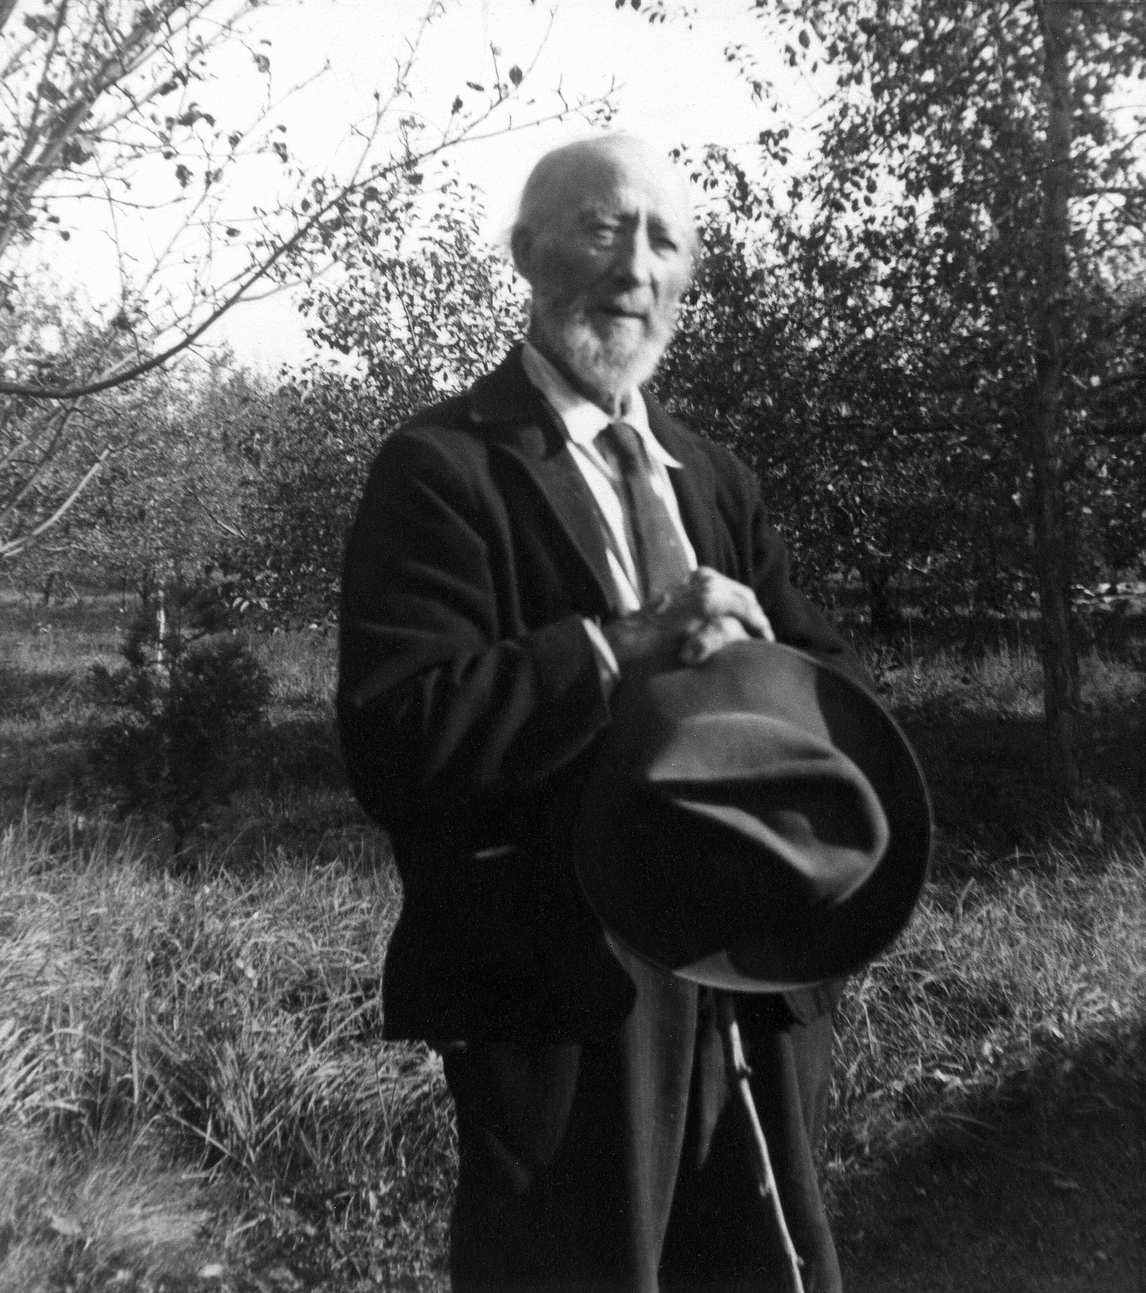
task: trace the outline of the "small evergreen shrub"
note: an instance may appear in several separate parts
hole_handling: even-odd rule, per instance
[[[96,664],[91,673],[96,699],[113,717],[95,736],[95,761],[116,792],[123,811],[159,811],[173,830],[177,854],[214,805],[225,802],[237,787],[243,769],[244,739],[263,719],[272,688],[269,676],[234,627],[232,614],[214,586],[171,583],[152,604],[145,605],[126,630],[120,651],[126,663],[115,671]]]

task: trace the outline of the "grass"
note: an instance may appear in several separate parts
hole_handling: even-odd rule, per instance
[[[244,790],[199,832],[189,863],[173,874],[162,822],[117,814],[87,755],[97,714],[82,679],[93,660],[113,661],[118,632],[114,605],[46,611],[16,608],[0,641],[0,802],[7,822],[0,837],[0,1081],[0,1293],[75,1290],[431,1289],[439,1284],[455,1145],[439,1065],[425,1048],[380,1044],[378,990],[384,947],[400,894],[386,847],[344,792],[330,731],[331,641],[314,632],[269,635],[258,647],[276,682],[270,725],[253,739]],[[1086,661],[1088,807],[1073,814],[1054,798],[1041,773],[1038,666],[1030,652],[1016,647],[967,661],[952,653],[879,662],[882,687],[919,746],[934,788],[939,828],[934,883],[904,939],[849,986],[843,1006],[826,1172],[844,1227],[852,1188],[953,1126],[973,1126],[989,1100],[1024,1083],[1065,1083],[1082,1054],[1132,1064],[1146,1028],[1146,867],[1140,752],[1146,681],[1135,665],[1096,655]]]
[[[357,1222],[378,1234],[401,1229],[412,1183],[441,1199],[452,1147],[436,1063],[425,1050],[379,1046],[378,974],[397,895],[391,873],[363,848],[338,863],[268,851],[257,874],[236,875],[207,853],[200,860],[201,880],[173,879],[156,867],[149,840],[72,822],[70,831],[24,820],[8,828],[0,842],[5,949],[0,960],[0,993],[7,1004],[0,1036],[0,1124],[22,1127],[40,1156],[57,1147],[83,1181],[132,1146],[160,1161],[181,1162],[192,1177],[225,1184],[237,1210],[228,1222],[253,1241],[280,1242]],[[84,1185],[45,1208],[47,1247],[55,1248],[52,1213],[73,1217],[90,1256],[106,1229],[83,1203]],[[227,1225],[204,1247],[202,1266],[229,1247]],[[188,1186],[181,1190],[191,1217],[203,1216],[204,1202]],[[147,1244],[139,1258],[145,1271],[170,1257]],[[27,1232],[9,1216],[0,1223]]]
[[[1129,1053],[1146,1020],[1146,895],[1146,847],[1137,840],[1105,848],[1089,848],[1082,866],[1080,850],[1068,843],[1049,847],[1041,857],[1011,858],[1004,873],[933,886],[905,937],[884,957],[851,982],[844,1001],[831,1142],[837,1173],[853,1171],[869,1156],[883,1154],[933,1130],[936,1120],[953,1116],[1049,1058],[1068,1066],[1072,1052],[1099,1036]]]

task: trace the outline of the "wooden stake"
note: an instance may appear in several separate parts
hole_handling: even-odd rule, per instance
[[[788,1230],[777,1188],[764,1133],[749,1084],[751,1070],[746,1061],[735,1012],[735,1004],[730,994],[719,992],[715,994],[728,1078],[747,1118],[754,1150],[754,1165],[761,1197],[769,1203],[786,1256],[789,1293],[805,1293],[800,1271],[801,1263]]]

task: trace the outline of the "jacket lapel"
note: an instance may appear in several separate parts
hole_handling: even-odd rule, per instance
[[[616,604],[597,504],[566,445],[564,433],[555,413],[526,377],[517,346],[496,370],[476,382],[468,394],[471,419],[486,433],[491,449],[518,464],[543,500],[557,526],[569,542],[577,559],[585,566],[599,594],[601,614]]]
[[[697,446],[696,438],[671,417],[658,402],[645,392],[650,429],[663,446],[681,465],[681,469],[671,469],[669,475],[680,507],[683,524],[701,565],[716,565],[719,559],[715,503],[716,485],[710,460]]]

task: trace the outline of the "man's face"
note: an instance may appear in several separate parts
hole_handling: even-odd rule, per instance
[[[672,335],[678,303],[690,277],[692,256],[691,221],[683,186],[665,164],[644,150],[589,153],[571,161],[569,171],[558,180],[536,229],[515,246],[518,263],[533,288],[532,340],[590,397],[606,404],[649,378]]]

